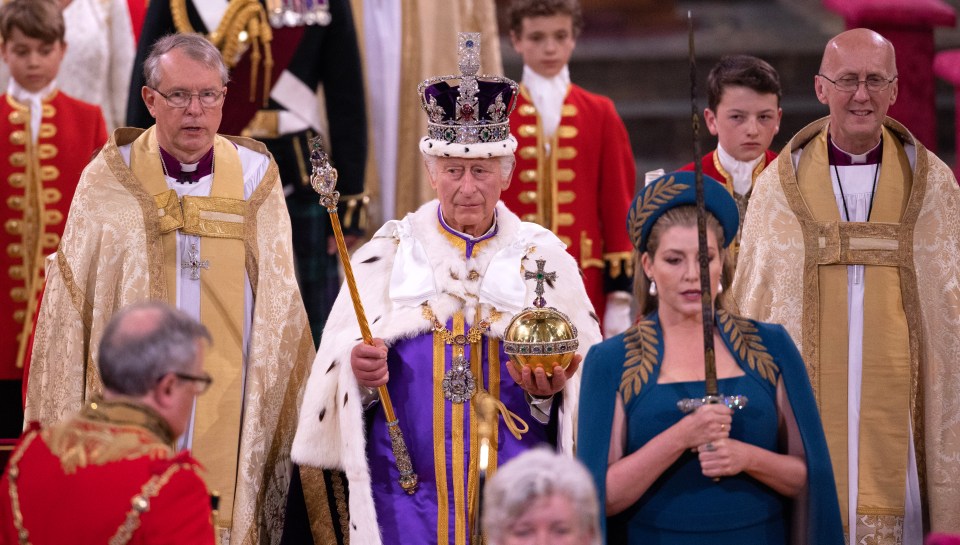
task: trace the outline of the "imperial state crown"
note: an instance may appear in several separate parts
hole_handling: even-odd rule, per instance
[[[428,116],[427,129],[428,135],[421,140],[420,147],[424,153],[436,156],[483,158],[511,155],[515,152],[517,145],[516,139],[510,134],[509,117],[516,105],[518,92],[518,83],[508,78],[498,76],[476,75],[480,68],[480,33],[459,33],[458,38],[458,53],[460,74],[430,78],[419,84],[418,91],[422,107]]]

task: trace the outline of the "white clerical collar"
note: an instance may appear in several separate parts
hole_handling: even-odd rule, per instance
[[[753,173],[756,167],[765,156],[765,152],[751,161],[742,161],[738,160],[724,150],[722,146],[718,142],[717,151],[717,155],[721,165],[733,178],[734,191],[740,195],[746,195],[752,187],[753,183]]]
[[[540,117],[540,123],[545,137],[551,138],[555,134],[561,118],[561,111],[570,83],[569,67],[565,65],[556,76],[548,78],[537,73],[528,66],[524,64],[522,82],[527,89],[531,99]]]

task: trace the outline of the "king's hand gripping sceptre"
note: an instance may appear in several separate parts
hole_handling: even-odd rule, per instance
[[[326,208],[330,218],[337,244],[338,251],[364,343],[373,346],[373,339],[357,288],[339,219],[337,207],[340,193],[335,189],[338,175],[336,170],[331,164],[322,146],[322,139],[318,136],[311,141],[311,159],[312,168],[311,185],[320,196],[320,204]],[[386,385],[378,387],[379,398],[385,413],[392,449],[400,475],[399,482],[402,488],[409,494],[414,494],[418,484],[418,476],[414,471],[407,447],[400,429]]]

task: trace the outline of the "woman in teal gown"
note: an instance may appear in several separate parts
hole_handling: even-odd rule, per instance
[[[650,545],[720,544],[843,544],[843,533],[829,456],[814,398],[801,357],[782,326],[752,321],[725,311],[718,295],[729,283],[733,265],[727,251],[740,223],[735,201],[721,184],[705,176],[709,270],[715,309],[714,341],[719,392],[745,397],[745,406],[737,409],[734,402],[706,404],[686,414],[677,407],[680,400],[704,398],[705,390],[704,352],[698,243],[693,173],[671,173],[653,182],[636,196],[627,223],[644,274],[637,274],[636,294],[643,316],[626,332],[592,347],[584,363],[578,434],[578,456],[592,472],[600,497],[601,521],[608,542]]]

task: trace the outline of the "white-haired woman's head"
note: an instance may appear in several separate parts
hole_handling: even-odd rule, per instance
[[[590,474],[577,460],[567,455],[555,453],[544,448],[525,452],[503,465],[489,481],[484,493],[483,512],[483,524],[489,545],[510,545],[522,543],[539,543],[536,536],[544,536],[544,543],[560,545],[597,545],[601,543],[599,527],[599,508],[597,494]]]

